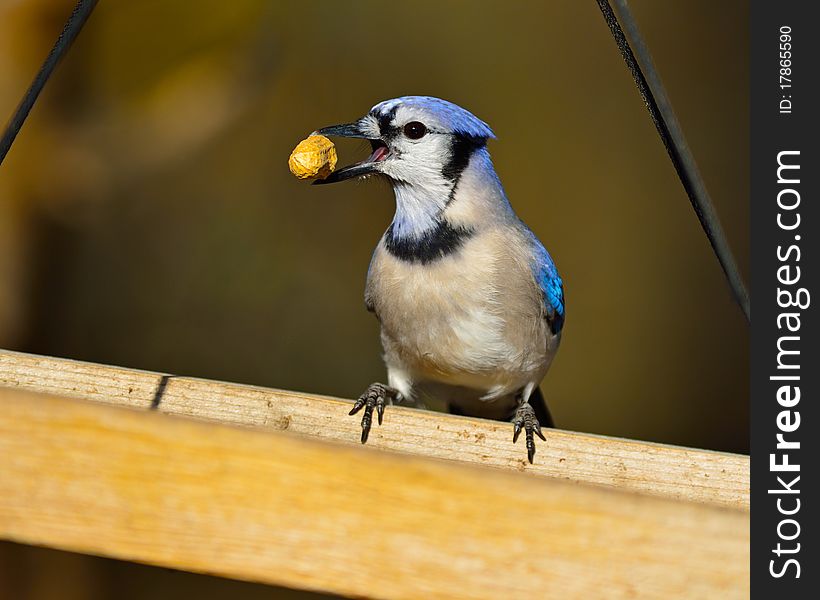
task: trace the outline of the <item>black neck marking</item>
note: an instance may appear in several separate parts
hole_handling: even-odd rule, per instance
[[[454,183],[454,188],[469,163],[471,157],[476,150],[486,145],[486,138],[470,136],[462,134],[454,134],[451,146],[449,159],[442,168],[442,175],[447,179]]]
[[[475,151],[485,146],[487,139],[483,138],[468,136],[461,134],[455,134],[451,146],[451,152],[450,159],[445,164],[442,169],[442,175],[453,183],[446,203],[447,207],[454,200],[456,191],[461,177]]]
[[[465,241],[475,233],[473,229],[460,226],[456,227],[451,226],[447,220],[443,219],[437,225],[426,232],[419,238],[404,237],[400,238],[394,237],[393,224],[389,226],[384,236],[385,247],[390,254],[403,261],[414,263],[427,264],[441,259],[458,251]]]

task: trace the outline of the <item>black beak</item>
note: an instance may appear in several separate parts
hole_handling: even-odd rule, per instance
[[[320,129],[316,133],[327,136],[333,136],[355,138],[367,138],[368,136],[362,133],[358,122],[331,126]]]
[[[340,169],[332,173],[326,178],[322,180],[315,180],[312,184],[323,184],[334,183],[380,172],[375,168],[378,161],[371,160],[375,155],[376,148],[386,146],[381,140],[375,139],[368,135],[363,133],[358,122],[332,126],[320,129],[316,133],[327,136],[333,136],[353,138],[369,139],[374,149],[374,154],[363,161]]]

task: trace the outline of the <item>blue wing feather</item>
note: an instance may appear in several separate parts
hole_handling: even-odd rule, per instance
[[[537,238],[531,233],[535,243],[534,252],[533,273],[537,282],[542,290],[547,320],[553,333],[557,334],[563,329],[565,314],[565,304],[562,280],[550,255]]]

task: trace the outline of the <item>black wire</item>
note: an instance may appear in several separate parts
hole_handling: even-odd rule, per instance
[[[621,18],[638,55],[641,60],[639,64],[608,0],[597,0],[600,9],[628,67],[687,194],[722,268],[736,299],[750,324],[750,300],[735,260],[718,217],[692,154],[689,149],[647,47],[641,35],[636,22],[625,0],[614,0]]]
[[[47,81],[58,63],[65,54],[77,36],[96,5],[98,0],[79,0],[53,47],[11,118],[0,140],[0,165],[1,165],[28,115]]]

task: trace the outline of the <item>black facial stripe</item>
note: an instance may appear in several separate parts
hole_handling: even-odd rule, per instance
[[[473,230],[459,226],[455,228],[450,225],[448,221],[442,219],[437,226],[431,229],[418,239],[410,238],[395,238],[393,232],[393,224],[388,228],[384,236],[385,247],[392,255],[406,262],[427,264],[443,258],[459,250],[463,243],[474,234]]]
[[[383,113],[371,113],[371,115],[377,118],[380,131],[383,137],[389,134],[391,129],[396,129],[391,127],[391,123],[399,107],[398,104],[388,111]]]
[[[454,134],[450,152],[450,157],[446,164],[442,167],[442,175],[447,179],[457,184],[459,178],[464,170],[468,165],[471,157],[474,152],[486,144],[486,139],[459,134]]]
[[[389,126],[384,128],[380,128],[381,137],[385,140],[390,141],[396,138],[400,133],[399,127],[393,126]]]

